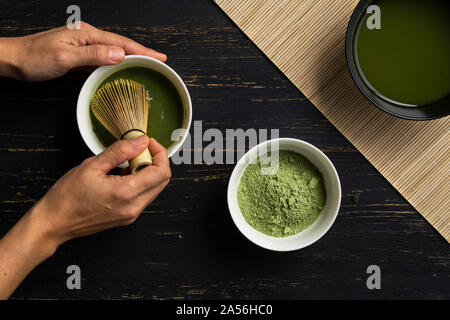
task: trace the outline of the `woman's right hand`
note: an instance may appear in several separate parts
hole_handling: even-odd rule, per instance
[[[73,238],[84,236],[108,229],[129,224],[135,221],[145,207],[149,205],[164,188],[168,184],[171,174],[167,150],[156,141],[144,135],[134,140],[119,140],[99,155],[87,159],[78,166],[71,170],[53,185],[47,193],[31,210],[31,215],[35,220],[39,221],[44,233],[54,244],[55,248],[62,243]],[[146,167],[134,175],[108,175],[109,171],[125,161],[134,158],[148,147],[153,157],[153,165]]]
[[[70,239],[87,235],[111,228],[126,225],[135,221],[144,208],[155,199],[168,183],[171,175],[168,157],[166,149],[154,140],[144,135],[134,140],[118,141],[99,155],[89,158],[79,165],[71,170],[53,185],[44,197],[33,206],[0,241],[0,299],[8,298],[30,271],[43,261],[52,255],[60,244]],[[140,170],[137,174],[121,176],[108,175],[109,171],[125,161],[135,157],[148,147],[153,156],[153,165]]]

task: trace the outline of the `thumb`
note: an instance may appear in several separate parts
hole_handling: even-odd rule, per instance
[[[148,146],[149,140],[146,135],[142,135],[137,138],[129,140],[120,140],[116,142],[94,158],[93,165],[99,170],[106,173],[126,161],[134,158],[143,152]]]
[[[91,45],[74,48],[74,55],[76,55],[73,60],[74,64],[72,68],[76,67],[94,65],[111,65],[120,63],[125,57],[125,52],[122,48],[104,45],[94,44],[96,45]]]

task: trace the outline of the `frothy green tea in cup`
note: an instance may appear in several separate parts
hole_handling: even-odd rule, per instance
[[[130,79],[141,83],[147,91],[150,99],[149,115],[147,135],[154,138],[165,147],[168,148],[173,142],[171,139],[172,132],[176,129],[181,127],[184,114],[182,102],[181,98],[176,88],[165,76],[158,72],[142,67],[130,67],[118,71],[107,78],[97,87],[100,88],[106,83],[114,80],[123,79]],[[97,119],[90,110],[91,120],[94,132],[104,146],[107,147],[116,141],[114,137]]]
[[[374,13],[368,13],[361,19],[356,39],[356,54],[359,67],[370,86],[383,97],[396,102],[417,106],[422,106],[436,102],[450,95],[450,21],[448,17],[450,2],[446,0],[380,0],[372,3],[380,8],[379,23],[380,29],[370,29],[367,25],[367,20],[374,21]]]
[[[326,202],[326,193],[322,174],[311,162],[301,155],[294,152],[281,150],[279,154],[279,166],[275,175],[261,175],[261,169],[265,166],[259,161],[254,164],[249,164],[242,175],[238,188],[238,204],[245,220],[255,229],[267,235],[275,237],[287,237],[298,233],[311,226],[319,216]]]

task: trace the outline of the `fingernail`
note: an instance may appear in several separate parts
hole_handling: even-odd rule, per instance
[[[167,60],[167,56],[165,54],[158,52],[157,52],[159,59],[160,60],[164,62]]]
[[[111,61],[115,62],[119,62],[123,60],[124,56],[124,50],[120,48],[111,48],[109,51],[109,57]]]
[[[142,135],[134,139],[130,140],[133,144],[137,146],[142,144],[146,141],[147,137],[146,135]]]

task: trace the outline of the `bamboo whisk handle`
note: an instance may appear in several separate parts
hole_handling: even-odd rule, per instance
[[[145,167],[152,164],[152,157],[147,147],[142,153],[133,159],[129,160],[130,170],[132,174],[135,174]],[[130,140],[138,137],[144,135],[142,132],[135,130],[127,132],[122,139],[126,140]]]

